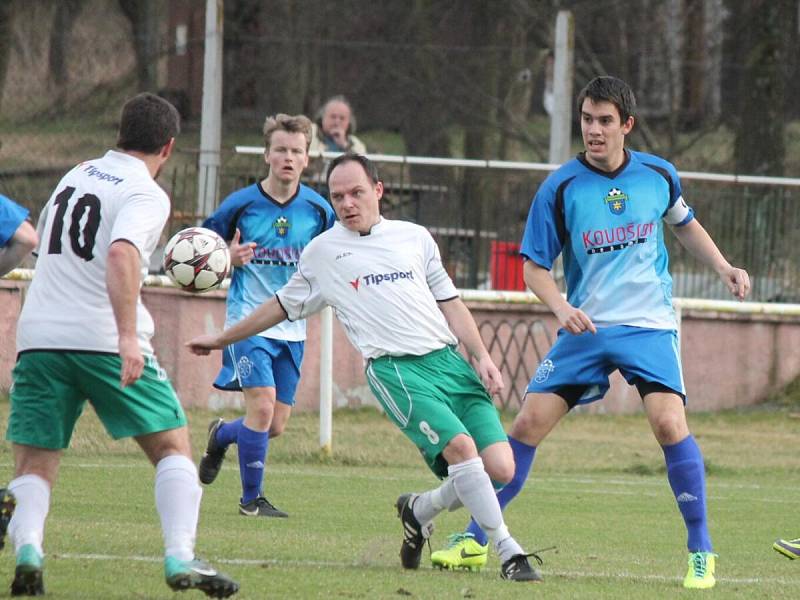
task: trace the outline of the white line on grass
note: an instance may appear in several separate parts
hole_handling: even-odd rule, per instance
[[[620,479],[616,476],[606,478],[600,477],[548,475],[538,476],[534,474],[527,486],[535,486],[539,483],[578,485],[598,485],[625,486],[637,488],[646,487],[660,488],[655,492],[649,493],[638,491],[627,492],[605,488],[598,488],[590,490],[582,490],[583,493],[626,495],[645,495],[657,497],[662,495],[665,483],[663,477],[656,480]],[[325,477],[342,478],[341,472],[336,470],[337,466],[322,468],[297,465],[287,467],[270,465],[270,471],[276,474],[301,475],[308,475],[316,477]],[[146,469],[152,471],[153,467],[144,460],[134,463],[62,463],[61,468],[102,469]],[[347,467],[348,471],[347,476],[356,479],[362,479],[386,481],[407,481],[409,477],[355,472],[352,467]],[[714,480],[709,487],[723,490],[766,490],[761,484],[723,482]],[[760,498],[760,502],[782,504],[796,504],[793,498]],[[768,491],[796,491],[796,487],[786,486],[770,486]],[[708,499],[725,500],[729,498],[718,494],[710,494]],[[226,471],[238,471],[238,465],[228,465],[221,468]],[[14,467],[11,463],[0,462],[0,467]]]
[[[373,473],[360,473],[355,471],[358,467],[334,465],[322,468],[304,465],[293,465],[287,466],[277,465],[271,466],[270,470],[276,474],[307,475],[341,478],[341,473],[333,470],[340,468],[349,469],[348,476],[355,478],[374,479],[389,481],[404,481],[409,478],[390,475],[377,475]],[[563,482],[569,484],[606,484],[637,487],[663,487],[665,476],[659,477],[654,480],[637,479],[633,476],[629,479],[621,479],[616,475],[605,477],[558,475],[538,475],[534,474],[534,481],[545,481],[553,483]],[[110,469],[143,469],[152,470],[153,467],[143,458],[135,463],[88,463],[62,462],[61,468]],[[713,485],[721,488],[761,490],[765,489],[763,485],[755,483],[737,483],[723,482],[714,480]],[[769,486],[769,490],[786,490],[796,491],[796,486]],[[238,466],[232,464],[221,467],[223,471],[239,471]],[[0,467],[13,467],[12,463],[0,462]],[[379,467],[371,466],[366,468],[374,469]]]
[[[266,565],[290,567],[319,567],[348,569],[349,568],[377,568],[382,569],[393,568],[389,565],[369,564],[358,562],[309,561],[274,559],[252,559],[234,558],[230,559],[218,558],[212,562],[238,566],[259,566]],[[576,579],[591,578],[617,580],[642,580],[664,582],[681,582],[682,578],[622,572],[618,573],[556,570],[552,571],[545,570],[546,577],[560,577]],[[116,561],[131,561],[138,562],[159,563],[163,561],[163,557],[134,555],[130,556],[98,554],[64,553],[52,553],[50,557],[71,560]],[[800,586],[800,579],[763,578],[746,578],[716,577],[719,583],[756,585],[764,583],[777,584],[783,586]],[[491,573],[492,569],[486,569],[483,573]],[[420,570],[429,570],[424,567]]]
[[[589,485],[624,486],[636,488],[647,487],[659,488],[653,492],[632,491],[628,492],[606,488],[597,488],[589,490],[582,490],[582,493],[625,495],[643,495],[657,497],[663,495],[664,477],[656,480],[620,479],[615,476],[608,478],[599,477],[546,475],[538,476],[534,475],[527,486],[535,486],[539,483],[577,485]],[[336,467],[322,468],[294,465],[290,467],[276,466],[270,466],[270,471],[276,474],[299,475],[310,475],[316,477],[327,477],[342,478],[341,471],[335,471]],[[62,464],[62,468],[108,469],[113,468],[125,469],[140,468],[152,470],[151,466],[143,460],[140,464],[66,463]],[[408,481],[407,477],[354,472],[352,467],[348,467],[348,478],[387,481]],[[764,486],[757,484],[721,482],[714,480],[709,487],[723,490],[764,490]],[[760,498],[760,502],[793,505],[797,502],[792,498]],[[769,491],[796,491],[795,486],[774,487],[770,486]],[[707,497],[712,500],[728,500],[726,496],[713,493]],[[238,466],[228,465],[221,468],[227,471],[238,471]]]

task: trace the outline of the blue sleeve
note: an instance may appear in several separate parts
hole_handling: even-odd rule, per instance
[[[336,220],[336,216],[334,211],[327,201],[323,203],[326,209],[326,216],[327,218],[325,230],[330,229],[334,224]]]
[[[682,196],[682,188],[679,175],[673,164],[662,158],[651,154],[641,153],[634,153],[640,159],[641,163],[660,173],[667,182],[669,187],[669,197],[667,211],[672,208],[675,204]]]
[[[682,198],[682,188],[680,178],[674,166],[667,161],[664,161],[671,182],[670,187],[671,196],[669,202],[668,208],[672,208],[679,199]]]
[[[26,220],[29,214],[28,210],[14,202],[5,196],[0,195],[0,247],[6,246],[22,223]]]
[[[551,182],[545,181],[539,189],[533,200],[527,219],[520,250],[522,256],[549,270],[560,253],[564,244],[563,209],[557,202],[557,194]]]
[[[215,231],[227,241],[231,241],[234,237],[239,217],[248,204],[248,198],[240,193],[241,190],[228,196],[212,214],[203,222],[202,226],[208,229]]]
[[[318,213],[319,221],[319,228],[317,232],[314,236],[318,235],[331,228],[336,220],[336,216],[329,202],[310,188],[304,187],[307,194],[306,197],[307,202],[313,206]]]

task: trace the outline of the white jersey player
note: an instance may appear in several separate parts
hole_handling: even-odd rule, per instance
[[[113,438],[134,437],[155,467],[155,498],[164,536],[166,584],[174,590],[198,588],[210,596],[227,597],[238,591],[238,584],[194,556],[194,544],[201,496],[197,470],[193,462],[185,415],[165,372],[157,365],[150,342],[154,323],[142,304],[139,292],[149,259],[169,214],[169,199],[153,180],[171,155],[179,128],[179,114],[168,101],[147,92],[131,98],[123,107],[116,151],[109,151],[104,157],[79,164],[60,181],[42,214],[39,229],[41,240],[36,272],[18,324],[18,359],[14,369],[7,437],[14,444],[15,476],[6,489],[0,490],[0,549],[5,533],[9,533],[17,553],[12,595],[43,595],[44,527],[63,449],[67,449],[75,425],[87,399]]]
[[[61,349],[117,353],[118,349],[117,325],[106,282],[109,250],[113,241],[124,240],[138,251],[137,275],[140,282],[146,276],[150,258],[171,210],[166,192],[155,181],[142,160],[126,152],[110,150],[102,157],[80,163],[64,176],[42,211],[37,229],[41,240],[35,278],[30,286],[19,321],[18,352],[35,349]],[[140,351],[146,355],[154,354],[150,340],[154,332],[153,320],[136,293],[136,330]]]
[[[514,581],[540,581],[540,573],[529,565],[528,556],[507,530],[491,480],[505,484],[511,477],[514,469],[511,451],[493,403],[477,374],[455,349],[459,339],[477,361],[479,373],[491,393],[503,388],[502,378],[484,346],[475,323],[443,267],[435,244],[428,231],[414,224],[383,219],[378,206],[384,188],[371,161],[360,155],[346,154],[334,159],[327,173],[330,198],[339,220],[333,228],[312,240],[301,255],[297,272],[273,299],[260,306],[250,316],[220,334],[201,336],[187,343],[192,351],[201,355],[253,334],[286,319],[300,319],[328,305],[332,306],[352,343],[358,347],[367,361],[366,375],[369,385],[388,416],[419,449],[431,470],[445,482],[438,488],[420,494],[402,493],[395,504],[405,532],[399,555],[404,568],[417,569],[424,541],[431,533],[433,519],[440,511],[464,506],[486,530],[502,562],[501,576]]]

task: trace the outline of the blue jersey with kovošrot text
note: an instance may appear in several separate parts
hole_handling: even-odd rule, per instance
[[[590,165],[582,153],[559,168],[544,181],[535,195],[529,214],[520,251],[524,257],[549,270],[557,256],[562,253],[568,302],[583,311],[598,326],[626,325],[662,329],[675,329],[676,323],[672,302],[672,280],[668,270],[668,257],[663,238],[663,222],[682,227],[694,218],[693,210],[683,201],[680,180],[674,166],[666,160],[650,154],[626,150],[624,163],[615,172],[604,172]]]
[[[255,242],[254,259],[248,264],[234,269],[227,300],[226,327],[236,323],[273,296],[289,279],[296,270],[301,252],[312,239],[332,226],[335,218],[332,208],[326,200],[310,188],[301,183],[293,198],[282,204],[269,196],[259,182],[230,194],[202,225],[217,232],[230,242],[237,228],[241,231],[241,243]],[[305,340],[305,322],[285,321],[259,334],[267,337],[292,341]]]

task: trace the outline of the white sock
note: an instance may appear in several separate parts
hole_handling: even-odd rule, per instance
[[[448,472],[460,500],[487,535],[493,544],[503,563],[514,555],[524,553],[521,547],[511,536],[505,523],[495,490],[480,458],[475,458],[448,467]]]
[[[447,478],[440,487],[423,493],[418,496],[414,502],[413,509],[414,514],[420,523],[424,525],[445,509],[452,510],[460,507],[461,503],[456,492],[452,478]]]
[[[197,470],[193,462],[183,455],[171,455],[160,460],[156,466],[155,485],[155,495],[156,507],[160,517],[166,555],[185,561],[192,560],[194,556],[194,549],[202,490],[199,484]]]
[[[509,534],[507,537],[495,543],[495,549],[502,562],[506,562],[512,557],[519,554],[525,554],[525,552],[514,538]]]
[[[13,542],[16,550],[27,544],[33,545],[40,555],[44,555],[42,547],[45,521],[49,511],[50,493],[50,487],[46,480],[35,474],[27,474],[16,478],[9,483],[8,488],[14,495],[16,499],[16,507],[11,519],[8,530],[9,535]]]

